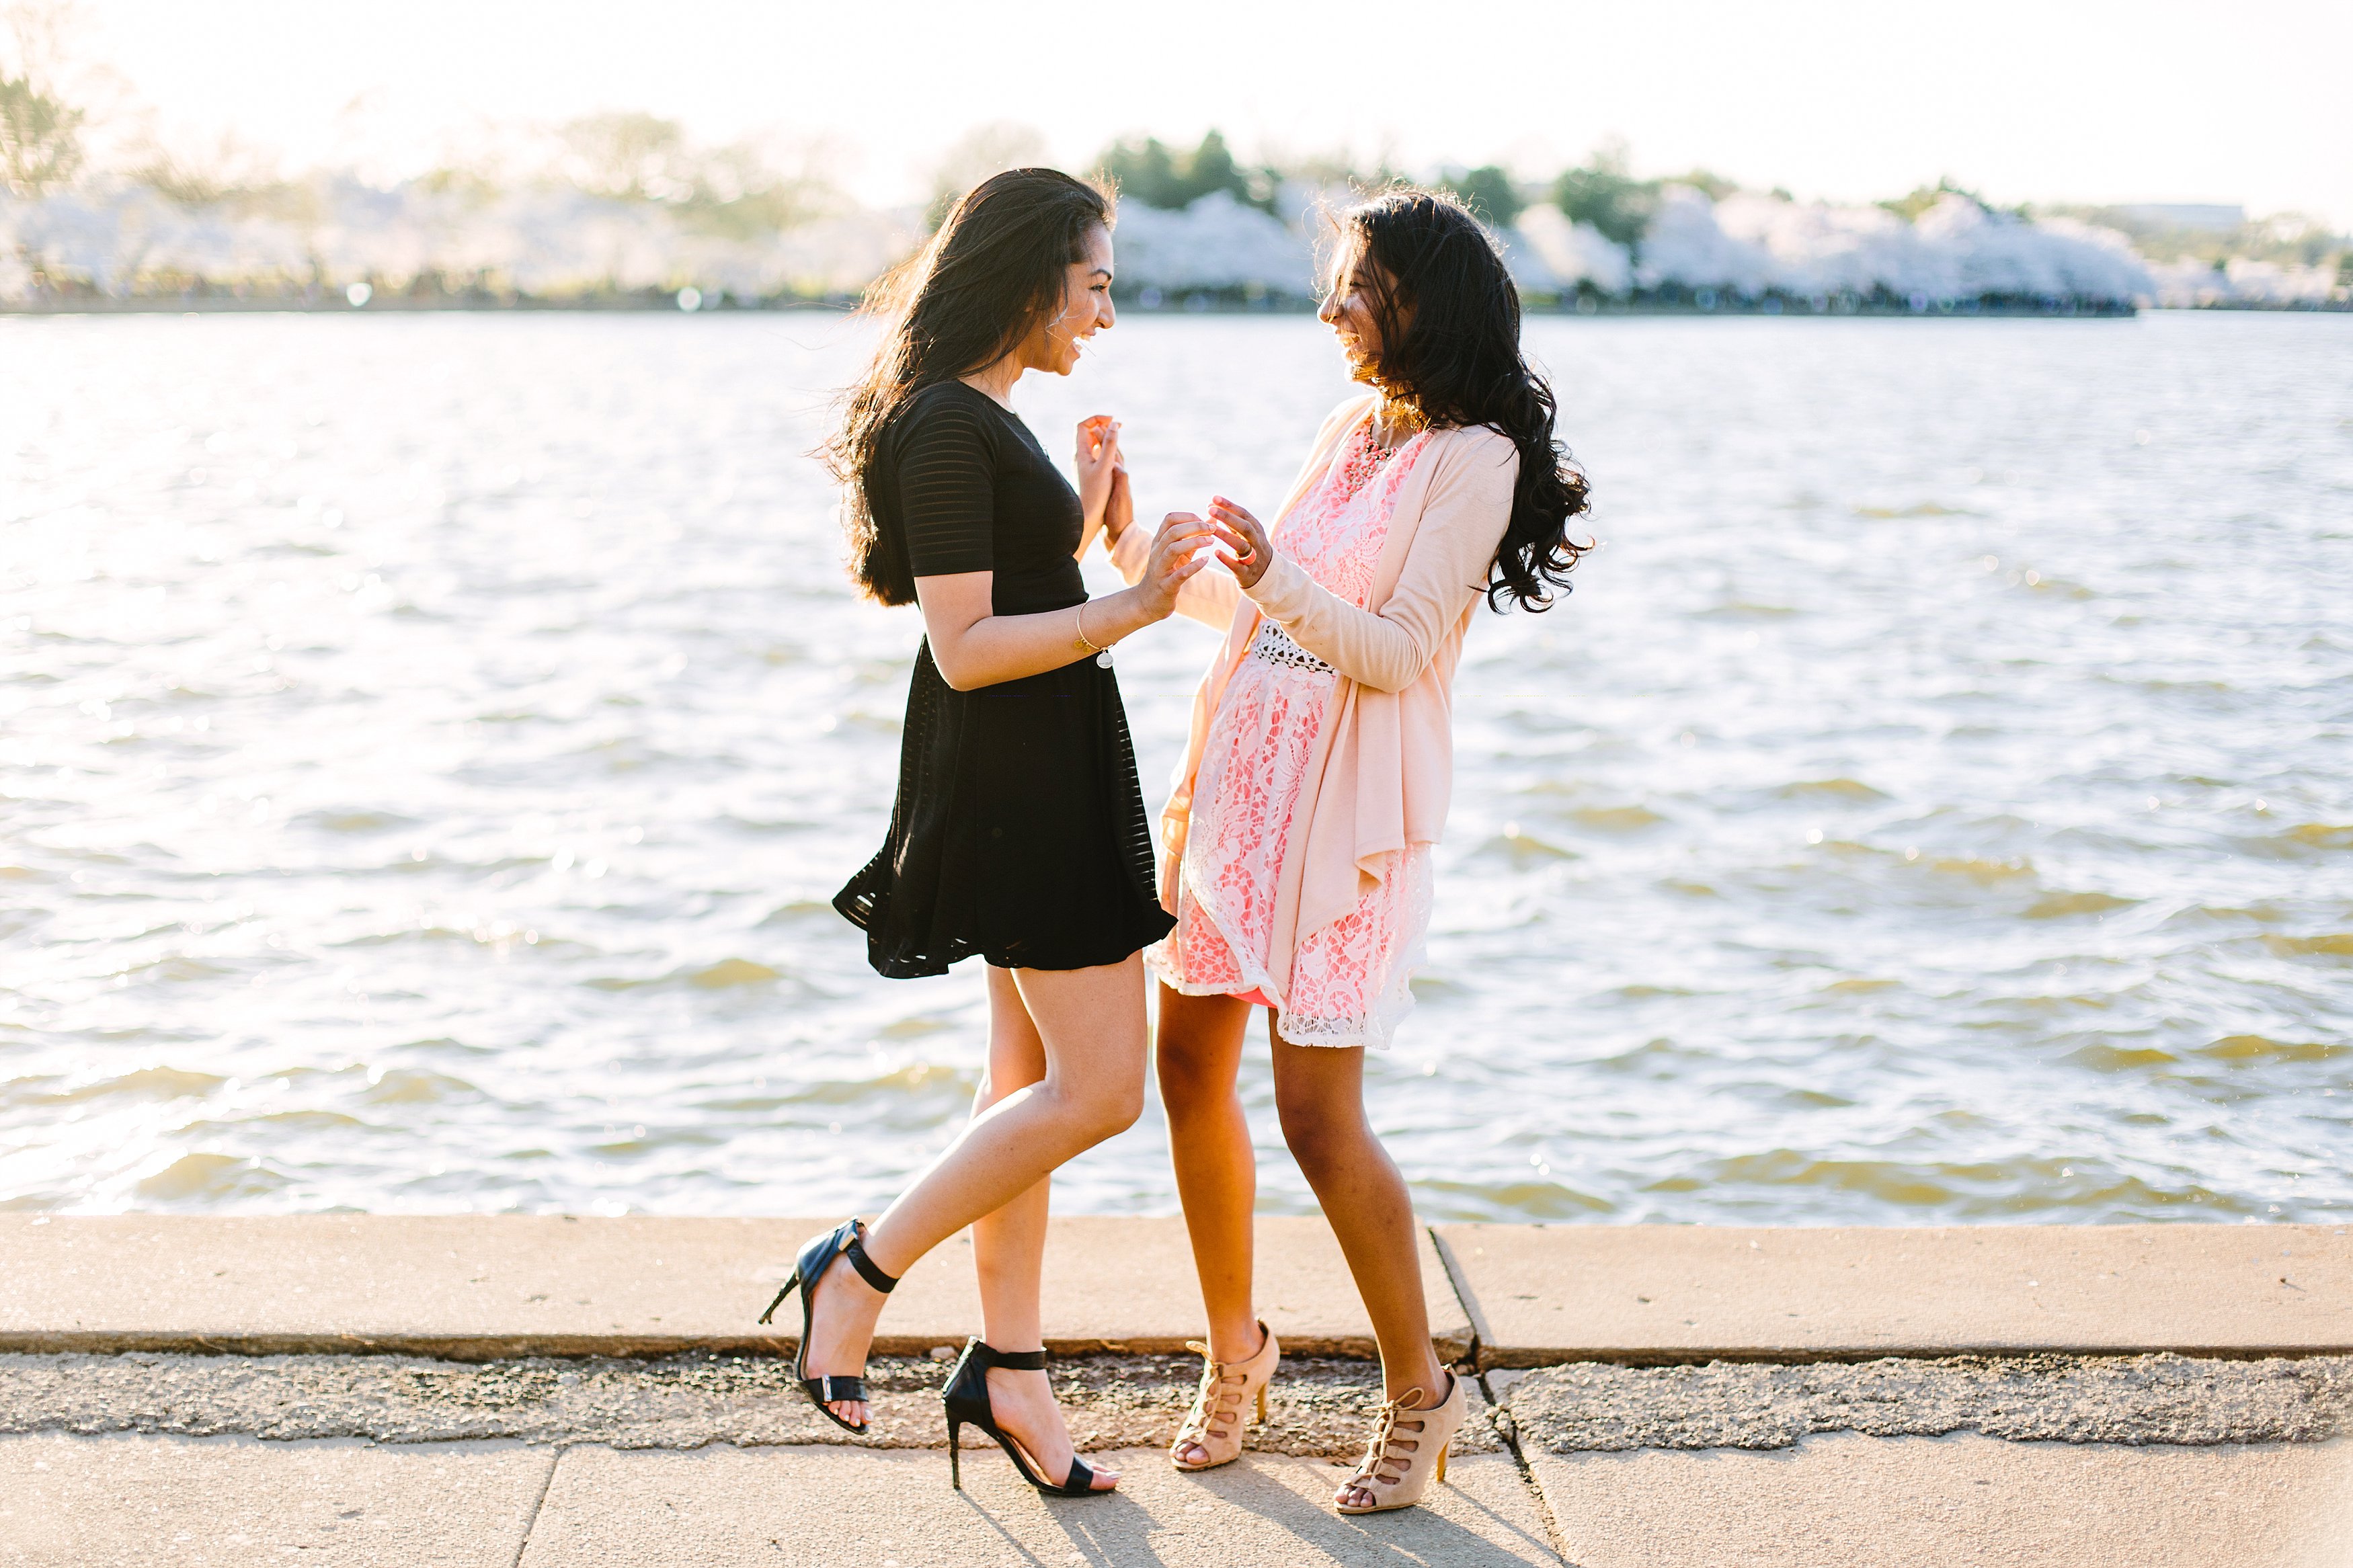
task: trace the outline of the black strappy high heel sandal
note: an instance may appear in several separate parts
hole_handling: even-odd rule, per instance
[[[851,1424],[828,1408],[832,1402],[864,1401],[868,1398],[861,1375],[807,1376],[806,1364],[814,1311],[813,1292],[837,1257],[845,1256],[869,1286],[887,1296],[899,1281],[872,1263],[862,1245],[863,1224],[854,1217],[829,1233],[811,1239],[798,1251],[794,1272],[757,1321],[762,1324],[771,1323],[774,1312],[797,1287],[803,1302],[803,1327],[794,1363],[794,1374],[822,1413],[846,1430],[862,1436],[870,1429],[867,1424]]]
[[[1043,1494],[1066,1497],[1109,1495],[1116,1489],[1095,1489],[1093,1470],[1074,1452],[1069,1473],[1060,1484],[1050,1483],[1033,1471],[1018,1443],[995,1423],[987,1378],[987,1370],[994,1367],[1014,1370],[1045,1370],[1048,1357],[1044,1351],[1002,1353],[974,1337],[968,1343],[943,1394],[949,1437],[952,1486],[960,1490],[959,1431],[967,1423],[980,1426],[1005,1452],[1024,1479]]]

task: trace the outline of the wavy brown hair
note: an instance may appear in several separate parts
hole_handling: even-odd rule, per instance
[[[995,363],[1063,305],[1069,265],[1084,259],[1088,235],[1114,222],[1113,200],[1105,191],[1052,169],[1019,168],[994,175],[957,200],[929,243],[871,289],[861,309],[888,323],[868,370],[842,396],[842,423],[818,453],[846,489],[845,517],[851,577],[870,596],[888,605],[914,601],[913,580],[900,519],[876,504],[875,471],[881,442],[893,419],[915,394]]]
[[[1555,437],[1556,400],[1548,383],[1526,363],[1520,344],[1520,300],[1493,240],[1466,207],[1448,195],[1413,186],[1394,186],[1337,215],[1335,268],[1349,267],[1360,256],[1374,263],[1365,279],[1381,340],[1371,378],[1386,395],[1434,426],[1488,427],[1511,439],[1521,456],[1510,520],[1490,574],[1486,593],[1492,608],[1505,600],[1539,612],[1570,589],[1568,574],[1590,545],[1570,542],[1567,523],[1589,510],[1587,478]]]

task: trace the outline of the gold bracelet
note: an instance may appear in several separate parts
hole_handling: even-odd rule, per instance
[[[1079,646],[1087,653],[1100,655],[1105,649],[1089,640],[1083,629],[1083,616],[1084,602],[1080,606],[1074,606],[1074,629]]]

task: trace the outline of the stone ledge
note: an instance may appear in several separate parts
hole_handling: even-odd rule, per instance
[[[2180,1226],[1859,1228],[1440,1225],[1422,1265],[1434,1342],[1451,1359],[1477,1349],[1482,1365],[1843,1361],[1979,1354],[2296,1356],[2353,1353],[2353,1241],[2342,1227]],[[799,1320],[789,1304],[770,1329],[755,1324],[800,1244],[827,1220],[534,1216],[0,1216],[0,1352],[398,1352],[447,1359],[790,1352]],[[1075,1216],[1053,1221],[1047,1249],[1044,1312],[1047,1343],[1059,1352],[1170,1353],[1201,1332],[1198,1296],[1181,1219]],[[1334,1237],[1320,1218],[1262,1216],[1257,1224],[1261,1310],[1288,1349],[1300,1355],[1370,1356],[1371,1330]],[[913,1356],[963,1341],[981,1321],[966,1237],[957,1237],[913,1268],[882,1318],[876,1353]]]
[[[1535,1366],[1573,1362],[1840,1361],[1896,1356],[2175,1353],[2203,1358],[2353,1354],[2353,1239],[2341,1226],[2183,1226],[1765,1228],[1461,1224],[1434,1228],[1471,1316],[1484,1366]]]
[[[802,1242],[833,1220],[667,1217],[310,1215],[277,1216],[30,1216],[0,1215],[0,1351],[48,1352],[402,1353],[459,1360],[545,1356],[660,1356],[686,1351],[788,1353],[797,1340],[798,1307],[787,1302],[770,1329],[755,1324]],[[1043,1310],[1047,1344],[1058,1352],[1178,1351],[1203,1331],[1189,1247],[1181,1219],[1076,1216],[1053,1220],[1047,1247]],[[1257,1224],[1261,1310],[1287,1347],[1303,1355],[1370,1356],[1371,1329],[1331,1230],[1318,1218],[1264,1216]],[[957,1236],[912,1268],[883,1314],[876,1354],[920,1354],[977,1331],[981,1319],[966,1237]],[[1434,1342],[1450,1359],[1471,1352],[1470,1324],[1437,1254],[1425,1239],[1422,1268]]]

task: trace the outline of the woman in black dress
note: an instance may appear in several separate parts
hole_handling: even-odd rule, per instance
[[[803,1247],[786,1291],[802,1288],[801,1376],[813,1399],[842,1426],[862,1432],[867,1412],[859,1373],[888,1289],[928,1249],[971,1225],[986,1322],[946,1389],[949,1423],[981,1425],[1039,1488],[1074,1495],[1109,1489],[1118,1478],[1079,1460],[1045,1377],[1038,1291],[1051,1171],[1134,1121],[1143,1103],[1147,1037],[1141,949],[1171,929],[1156,898],[1151,840],[1108,647],[1171,613],[1178,586],[1204,564],[1208,525],[1189,520],[1163,528],[1136,586],[1089,600],[1076,562],[1109,514],[1116,532],[1133,511],[1114,422],[1099,416],[1080,426],[1074,492],[1008,404],[1025,371],[1071,372],[1084,339],[1113,324],[1111,205],[1096,189],[1052,170],[1021,169],[991,178],[960,201],[931,244],[887,288],[891,324],[827,454],[849,491],[854,577],[882,604],[919,603],[925,626],[909,694],[898,795],[883,850],[838,895],[836,907],[868,933],[871,963],[885,976],[936,975],[966,956],[986,960],[991,1011],[988,1066],[971,1122],[872,1226],[853,1220]]]

